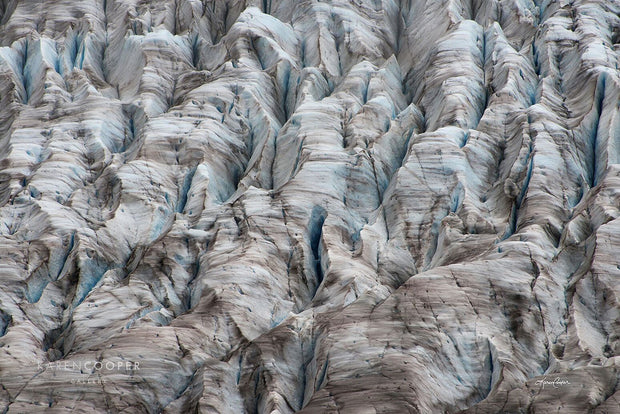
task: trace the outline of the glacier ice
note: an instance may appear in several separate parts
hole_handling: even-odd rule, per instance
[[[529,0],[355,0],[201,0],[45,2],[28,0],[0,3],[0,412],[293,413],[358,412],[483,413],[518,412],[615,413],[620,408],[619,239],[620,195],[620,3],[616,0],[533,1]]]

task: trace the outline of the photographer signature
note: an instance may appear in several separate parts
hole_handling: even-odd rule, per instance
[[[570,383],[567,379],[563,379],[559,377],[554,378],[556,379],[550,380],[546,378],[548,377],[543,377],[543,378],[536,381],[535,384],[541,386],[543,390],[544,389],[546,385],[550,385],[554,388],[558,388],[561,386],[566,385],[570,385]]]

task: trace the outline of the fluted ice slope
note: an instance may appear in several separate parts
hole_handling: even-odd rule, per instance
[[[620,300],[620,2],[616,0],[399,0],[87,0],[79,1],[1,0],[0,17],[0,412],[17,413],[244,413],[446,413],[620,413]]]

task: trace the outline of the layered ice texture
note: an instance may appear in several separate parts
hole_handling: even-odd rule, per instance
[[[50,413],[616,413],[620,412],[620,75],[620,3],[616,0],[398,0],[85,0],[81,1],[1,0],[0,9],[0,413]]]

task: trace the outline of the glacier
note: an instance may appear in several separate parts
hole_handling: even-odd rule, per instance
[[[620,164],[620,2],[616,0],[98,0],[70,1],[0,0],[0,413],[577,413],[620,413]]]

